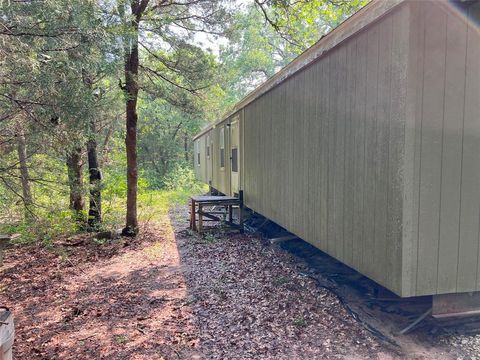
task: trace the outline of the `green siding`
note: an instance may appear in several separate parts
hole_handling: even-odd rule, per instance
[[[401,242],[402,204],[403,192],[401,173],[398,168],[402,166],[404,141],[402,131],[405,121],[405,93],[406,83],[407,55],[402,55],[393,61],[393,44],[403,48],[394,50],[403,54],[408,54],[408,33],[409,17],[408,7],[402,7],[323,56],[317,61],[245,107],[245,168],[244,183],[246,205],[283,226],[295,234],[396,292],[401,293],[401,269],[402,253]]]
[[[414,117],[406,135],[407,148],[414,150],[406,156],[406,161],[413,163],[413,169],[407,168],[413,179],[405,184],[405,195],[412,207],[404,209],[406,215],[404,245],[404,293],[412,295],[476,291],[480,290],[478,282],[479,253],[480,183],[480,164],[478,155],[480,151],[480,36],[477,23],[480,18],[480,2],[471,3],[466,11],[471,22],[465,22],[465,17],[450,4],[429,2],[420,2],[412,5],[412,32],[419,35],[411,37],[411,55],[408,91],[412,92],[415,99],[415,110],[410,112]]]
[[[473,21],[467,23],[464,16],[447,1],[405,2],[320,56],[313,62],[240,109],[240,125],[241,161],[240,188],[244,190],[246,205],[341,261],[402,296],[475,291],[480,290],[480,190],[480,31]],[[226,135],[226,168],[219,170],[219,129],[230,121],[232,116],[209,130],[212,141],[212,187],[230,195],[229,141]],[[470,19],[480,22],[480,0],[464,4]],[[198,178],[209,179],[207,166],[205,172],[196,168]]]

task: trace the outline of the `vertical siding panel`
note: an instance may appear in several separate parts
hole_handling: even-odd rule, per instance
[[[254,101],[253,108],[254,133],[253,135],[255,139],[255,151],[253,155],[255,158],[254,162],[255,174],[255,195],[256,209],[261,212],[263,211],[262,204],[262,192],[261,183],[263,175],[261,171],[261,165],[263,154],[261,136],[261,125],[262,121],[260,111],[259,112],[260,104],[260,100]]]
[[[261,211],[261,191],[260,186],[261,176],[259,162],[260,164],[262,153],[261,155],[260,138],[261,137],[259,125],[261,120],[258,112],[259,102],[258,100],[248,105],[251,107],[252,125],[252,134],[251,134],[253,141],[252,140],[253,148],[252,154],[253,166],[252,166],[254,173],[252,174],[253,184],[252,195],[255,199],[255,211]]]
[[[269,106],[268,106],[270,114],[269,119],[269,127],[271,140],[270,153],[270,161],[269,166],[270,172],[273,176],[269,176],[271,198],[270,199],[269,208],[270,212],[274,213],[277,220],[275,221],[279,222],[281,220],[278,216],[278,189],[281,178],[278,172],[279,168],[277,164],[278,164],[278,153],[277,144],[279,140],[275,129],[277,124],[275,104],[276,103],[277,89],[279,88],[274,88],[271,93],[271,96],[269,96]]]
[[[257,101],[248,106],[251,110],[252,133],[251,134],[253,148],[252,153],[252,170],[253,172],[251,176],[252,178],[252,196],[255,200],[254,201],[256,211],[258,211],[260,206],[260,202],[259,181],[260,181],[258,165],[259,163],[261,154],[259,154],[260,150],[259,143],[260,134],[259,133],[259,118],[257,112],[258,101]]]
[[[436,292],[438,258],[440,201],[441,173],[442,139],[443,109],[445,74],[446,36],[446,14],[437,7],[429,7],[425,30],[425,68],[424,72],[421,141],[420,197],[419,202],[419,234],[417,286],[417,294],[424,294]]]
[[[265,214],[265,205],[264,186],[265,188],[264,179],[264,164],[266,143],[265,138],[264,130],[263,105],[263,97],[260,97],[256,102],[256,126],[258,130],[256,134],[257,140],[257,173],[256,173],[258,177],[257,182],[258,204],[258,210],[261,214]]]
[[[294,123],[293,131],[294,137],[294,172],[293,179],[294,217],[294,224],[293,229],[295,234],[302,236],[302,226],[300,225],[303,221],[301,208],[302,206],[302,200],[301,195],[303,192],[303,179],[300,178],[303,171],[303,140],[302,136],[303,132],[303,117],[302,119],[303,109],[301,102],[302,83],[303,74],[300,73],[295,75],[293,79],[294,83],[293,103],[294,113],[293,119]]]
[[[312,116],[312,120],[314,123],[312,138],[315,144],[314,151],[312,151],[312,176],[314,179],[313,183],[315,196],[315,199],[313,203],[313,209],[314,213],[313,222],[314,227],[313,231],[315,243],[317,247],[321,247],[320,229],[321,213],[320,215],[321,207],[321,182],[320,178],[321,168],[321,126],[322,126],[319,114],[320,110],[319,105],[322,89],[319,85],[322,74],[322,66],[320,62],[317,62],[313,67],[314,74],[312,79],[311,86]]]
[[[286,89],[287,85],[285,84],[279,88],[279,96],[278,111],[279,117],[278,121],[279,135],[279,143],[280,152],[278,158],[280,163],[279,166],[281,170],[281,175],[282,180],[279,187],[280,191],[278,200],[281,207],[281,213],[283,224],[288,224],[288,203],[287,199],[288,189],[288,159],[289,153],[288,145],[287,118]]]
[[[272,127],[272,108],[273,94],[274,90],[272,89],[266,94],[262,96],[264,100],[263,112],[264,116],[264,122],[263,135],[265,143],[265,157],[264,170],[265,174],[263,179],[264,185],[265,208],[264,213],[267,214],[272,214],[272,203],[275,199],[274,188],[276,181],[279,181],[275,177],[275,171],[272,165],[273,143],[275,139],[274,139]],[[278,222],[278,219],[273,220]]]
[[[263,133],[267,144],[267,149],[265,163],[265,175],[264,179],[266,186],[265,192],[266,202],[266,206],[265,213],[268,214],[273,213],[274,203],[276,201],[275,190],[279,178],[275,176],[276,171],[275,170],[273,152],[274,154],[274,141],[276,140],[273,134],[273,127],[272,129],[273,118],[272,105],[275,89],[264,95],[265,103],[264,109],[265,117],[265,128]]]
[[[281,111],[281,101],[282,87],[277,87],[275,93],[274,101],[272,105],[273,115],[272,130],[275,134],[274,138],[275,144],[273,156],[273,162],[276,172],[275,198],[273,203],[277,218],[283,223],[285,219],[283,215],[282,198],[282,185],[284,182],[284,176],[285,172],[283,168],[285,166],[282,155],[284,146],[283,133],[283,121]]]
[[[467,24],[456,16],[449,15],[447,19],[446,42],[447,49],[446,60],[446,68],[443,141],[442,158],[442,175],[440,227],[437,292],[455,292],[456,284],[458,260],[459,230],[460,202],[462,146],[463,119],[464,111],[465,69],[467,32]]]
[[[335,165],[336,123],[337,115],[336,102],[338,95],[337,72],[338,52],[334,50],[331,53],[329,57],[329,101],[328,124],[328,195],[327,209],[328,223],[328,243],[327,252],[333,256],[336,256],[335,237],[335,199],[334,195],[335,191]]]
[[[425,39],[425,19],[424,12],[425,8],[421,2],[412,2],[409,6],[411,10],[410,54],[409,61],[408,112],[406,119],[405,149],[406,153],[404,163],[406,171],[404,185],[404,219],[402,244],[403,292],[410,295],[416,295],[418,264],[418,238],[419,216],[420,162],[421,135],[423,93],[423,86]]]
[[[244,194],[244,198],[246,206],[251,207],[250,197],[250,193],[252,188],[251,184],[252,164],[253,160],[251,154],[253,147],[252,140],[251,123],[250,106],[248,106],[243,109],[243,138],[244,136],[243,145],[244,143],[243,150],[244,157],[243,164],[243,169],[242,169],[244,181],[243,186]]]
[[[367,276],[372,276],[375,272],[374,245],[374,225],[375,221],[373,208],[375,201],[375,165],[374,161],[376,138],[376,127],[375,127],[377,107],[377,98],[379,51],[378,47],[379,37],[379,30],[377,26],[368,30],[367,41],[367,79],[365,135],[365,180],[364,187],[365,191],[364,196],[364,238],[363,261],[362,265]]]
[[[338,90],[336,104],[337,108],[336,127],[335,125],[336,133],[335,160],[334,195],[335,237],[336,255],[340,260],[344,260],[343,247],[344,236],[343,232],[344,214],[345,170],[345,133],[346,113],[345,109],[346,105],[346,66],[347,54],[345,46],[338,49],[339,57],[339,61],[337,71]]]
[[[272,179],[275,183],[272,190],[273,194],[271,204],[271,210],[278,222],[283,222],[281,215],[282,206],[281,201],[281,189],[280,189],[283,179],[281,170],[283,163],[281,160],[282,147],[281,149],[282,137],[280,125],[282,126],[279,116],[279,101],[278,97],[280,92],[278,87],[272,90],[272,98],[271,109],[272,117],[271,126],[273,146],[272,147],[272,163],[273,167],[272,172]]]
[[[470,121],[476,121],[476,138],[477,144],[476,155],[480,153],[478,146],[480,135],[479,131],[480,97],[480,34],[478,26],[480,22],[480,3],[478,2],[470,7],[469,14],[468,49],[469,49],[468,62],[468,72],[467,76],[468,80],[468,85],[467,90],[470,95],[466,99],[466,118]],[[480,290],[480,245],[479,247],[477,257],[477,265],[476,290]],[[480,241],[480,232],[477,236],[477,245]],[[477,157],[476,167],[479,168],[480,165]],[[478,182],[477,184],[477,197],[478,195]]]
[[[261,213],[261,214],[265,214],[264,209],[264,203],[263,188],[264,184],[263,179],[264,174],[263,171],[263,163],[265,155],[265,140],[263,139],[264,135],[262,132],[263,130],[263,123],[262,102],[262,98],[255,101],[255,125],[256,131],[255,135],[256,139],[256,178],[256,192],[258,201],[257,206],[257,211]]]
[[[259,147],[261,154],[260,172],[261,192],[261,210],[262,214],[268,214],[268,204],[270,200],[268,194],[269,194],[268,177],[269,175],[267,165],[269,159],[270,151],[271,134],[268,131],[268,115],[269,111],[267,103],[268,103],[268,97],[264,94],[259,100],[259,129],[259,138],[260,143]]]
[[[285,111],[287,115],[285,120],[286,126],[286,134],[285,143],[287,150],[287,172],[286,191],[283,195],[286,201],[287,217],[286,223],[289,229],[293,229],[293,216],[294,212],[293,203],[293,196],[295,191],[293,179],[294,171],[294,155],[293,157],[294,149],[294,142],[295,138],[293,135],[294,121],[293,98],[294,83],[292,78],[286,81],[285,97],[286,111]]]
[[[480,44],[477,25],[480,18],[480,12],[478,3],[470,8],[469,15],[470,20],[467,33],[466,85],[465,98],[465,112],[464,121],[463,144],[462,176],[460,230],[459,262],[457,284],[457,292],[469,291],[473,288],[477,288],[478,281],[476,272],[471,269],[477,270],[479,245],[479,240],[478,236],[480,196],[479,188],[480,182],[480,169],[479,165],[480,143],[479,119],[480,109],[480,79],[479,75],[480,57]]]
[[[315,224],[317,220],[316,206],[317,200],[317,174],[318,162],[316,162],[316,157],[318,141],[317,132],[317,123],[315,113],[315,96],[316,70],[317,66],[314,64],[307,69],[306,84],[306,111],[307,133],[307,150],[306,154],[307,160],[307,164],[306,175],[308,180],[306,217],[307,223],[307,239],[318,247],[316,232],[315,234]]]
[[[354,149],[355,153],[355,172],[354,177],[355,181],[354,202],[354,208],[353,251],[354,255],[353,264],[357,269],[362,266],[364,235],[363,237],[364,227],[364,215],[363,202],[364,198],[365,156],[365,127],[366,93],[367,59],[367,35],[364,31],[357,39],[356,69],[357,77],[355,96],[354,122],[353,123],[355,135],[355,145]]]
[[[320,225],[320,237],[322,249],[328,249],[329,238],[328,237],[328,175],[329,133],[329,95],[330,89],[329,85],[330,61],[330,56],[321,60],[322,66],[321,80],[322,88],[319,114],[321,125],[321,151],[320,155],[321,169],[320,177],[321,187],[321,194],[320,198],[321,206],[320,214],[321,218]]]
[[[381,30],[379,40],[379,54],[378,77],[377,100],[376,130],[375,167],[375,190],[374,217],[375,221],[374,238],[374,254],[376,265],[383,269],[387,269],[387,261],[386,254],[387,246],[386,242],[387,236],[387,210],[389,143],[390,109],[390,83],[391,77],[392,51],[391,47],[392,41],[392,16],[385,19],[381,24]],[[378,280],[380,283],[385,284],[387,272],[383,271]]]
[[[402,256],[392,256],[392,254],[401,254],[402,246],[403,192],[404,175],[403,170],[406,117],[407,89],[407,68],[409,53],[409,8],[405,5],[393,18],[392,30],[393,34],[392,45],[392,68],[390,85],[391,89],[391,107],[390,114],[389,147],[387,225],[387,244],[385,256],[387,260],[387,278],[386,283],[393,287],[398,294],[402,292]]]
[[[309,96],[308,91],[310,79],[310,68],[306,68],[302,74],[301,87],[301,91],[300,93],[302,97],[300,104],[302,108],[302,130],[301,134],[302,152],[302,161],[301,166],[302,170],[299,175],[303,184],[302,185],[302,192],[298,195],[302,196],[299,202],[301,220],[300,224],[303,238],[310,239],[308,231],[309,225],[309,214],[310,212],[308,199],[312,195],[309,190],[309,181],[308,162],[311,144],[309,140],[309,109],[308,98]]]
[[[308,163],[310,150],[312,143],[310,142],[309,129],[310,124],[309,103],[309,96],[308,92],[311,74],[310,69],[312,68],[307,68],[302,72],[301,83],[301,93],[302,97],[299,105],[302,107],[302,125],[301,142],[303,147],[302,152],[302,170],[299,175],[303,184],[302,191],[299,195],[301,196],[299,203],[301,220],[300,224],[303,238],[310,239],[308,230],[309,228],[309,214],[311,211],[308,200],[312,195],[309,190],[309,174]]]
[[[354,190],[354,160],[355,154],[354,149],[353,122],[355,101],[356,83],[355,62],[357,61],[356,52],[356,40],[350,40],[347,46],[347,61],[346,116],[345,147],[345,184],[344,207],[344,258],[347,265],[352,265],[353,261],[353,230]]]
[[[322,62],[318,61],[313,66],[314,73],[311,90],[311,94],[313,111],[312,121],[315,123],[312,136],[314,140],[315,147],[312,151],[312,165],[313,188],[312,190],[315,195],[312,210],[314,212],[313,223],[312,223],[315,245],[320,248],[322,247],[322,240],[320,235],[320,231],[322,218],[321,211],[321,197],[322,191],[321,174],[322,170],[321,149],[322,134],[321,132],[322,124],[320,116],[320,107],[321,95],[323,91],[323,87],[321,86],[322,68]]]

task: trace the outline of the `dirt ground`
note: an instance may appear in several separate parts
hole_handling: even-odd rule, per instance
[[[452,359],[457,357],[442,344],[434,352],[422,346],[405,348],[390,345],[373,336],[348,313],[337,297],[304,274],[307,265],[288,252],[252,236],[218,233],[200,237],[187,230],[187,207],[179,207],[160,223],[144,224],[140,235],[136,239],[122,238],[105,242],[83,235],[68,239],[60,239],[49,249],[37,246],[11,248],[7,251],[1,279],[0,304],[10,307],[14,314],[16,323],[15,359],[278,359]]]

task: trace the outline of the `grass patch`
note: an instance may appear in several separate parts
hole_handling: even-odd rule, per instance
[[[58,195],[52,194],[51,203],[56,207],[51,207],[49,212],[45,210],[37,213],[37,218],[26,222],[20,218],[11,223],[0,223],[0,234],[21,234],[12,242],[20,244],[26,244],[40,241],[47,245],[51,244],[53,240],[59,236],[70,236],[81,231],[72,211],[59,209],[55,206],[63,203]],[[191,195],[207,192],[207,185],[194,184],[191,188],[184,188],[173,190],[159,190],[149,189],[139,185],[139,190],[137,204],[138,218],[140,222],[161,221],[168,215],[169,210],[178,205],[186,203]],[[126,200],[123,193],[111,192],[108,188],[104,190],[103,203],[103,230],[114,230],[123,226],[125,219],[125,206]],[[94,240],[99,245],[103,244],[104,240]]]
[[[307,327],[305,326],[307,325],[305,319],[301,318],[297,318],[299,319],[296,319],[291,323],[295,326],[299,328]]]
[[[277,287],[281,286],[291,281],[290,280],[288,277],[282,276],[280,276],[273,280],[273,285]]]

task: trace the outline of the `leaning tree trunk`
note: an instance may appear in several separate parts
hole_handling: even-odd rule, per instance
[[[85,213],[85,203],[83,193],[83,179],[82,170],[83,166],[82,157],[82,149],[79,147],[70,151],[67,155],[66,166],[67,164],[69,186],[70,190],[70,203],[69,207],[74,213],[75,219],[82,227],[85,222],[84,211]]]
[[[29,219],[33,213],[31,208],[33,204],[33,200],[31,192],[29,177],[29,172],[27,162],[27,158],[26,143],[23,125],[17,121],[16,128],[17,152],[18,154],[20,170],[23,198],[25,219]]]
[[[88,167],[89,173],[89,203],[88,224],[91,229],[97,229],[101,223],[101,173],[99,167],[97,152],[97,144],[95,136],[95,124],[93,119],[90,124],[90,133],[89,140],[87,144]]]

